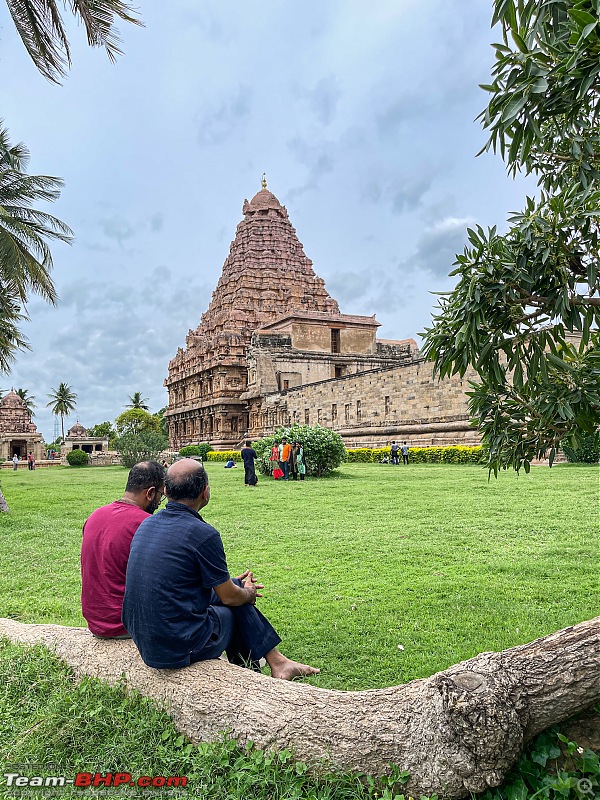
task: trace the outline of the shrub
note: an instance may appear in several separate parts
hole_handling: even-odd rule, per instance
[[[66,459],[70,466],[78,467],[88,465],[89,459],[88,454],[84,451],[80,449],[74,449],[67,453]]]
[[[446,447],[409,447],[409,460],[414,463],[444,463],[461,464],[480,463],[482,459],[482,446],[469,447],[465,446],[448,446]],[[354,448],[346,451],[346,462],[351,463],[367,463],[380,462],[384,456],[390,456],[390,446],[382,448]]]
[[[564,440],[561,444],[563,450],[569,462],[576,463],[596,463],[600,461],[600,431],[595,434],[591,434],[583,438],[579,447],[573,447],[568,444],[568,440]]]
[[[161,433],[157,431],[147,430],[138,434],[128,433],[120,437],[115,440],[115,448],[119,454],[122,462],[125,467],[130,468],[141,461],[156,460],[160,458],[161,454],[168,446],[168,439]]]
[[[269,475],[272,469],[272,464],[269,459],[272,447],[276,439],[279,443],[284,436],[289,442],[298,440],[304,448],[304,457],[307,475],[319,477],[329,474],[343,462],[346,453],[342,438],[339,434],[329,429],[319,426],[295,425],[291,427],[279,427],[272,436],[265,437],[254,444],[257,455],[257,465],[262,474]]]
[[[212,462],[226,462],[230,459],[233,459],[235,461],[240,461],[241,458],[240,451],[234,451],[228,450],[226,451],[212,451],[208,453],[205,460]]]
[[[202,462],[207,460],[207,455],[212,449],[210,443],[206,442],[195,445],[190,445],[182,447],[179,452],[179,456],[184,457],[198,456],[202,458]]]

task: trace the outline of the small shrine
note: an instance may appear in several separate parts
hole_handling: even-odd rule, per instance
[[[87,429],[78,421],[68,431],[64,441],[61,447],[61,458],[65,458],[68,452],[73,450],[80,449],[87,453],[91,456],[96,453],[104,453],[109,451],[109,437],[97,437],[88,435]]]
[[[12,390],[0,399],[0,461],[11,461],[16,454],[20,461],[26,461],[28,454],[32,453],[36,461],[44,459],[45,453],[42,435],[37,430],[36,425],[32,422],[31,415],[22,399],[15,391]]]

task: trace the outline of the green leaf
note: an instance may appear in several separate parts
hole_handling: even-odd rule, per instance
[[[511,30],[511,35],[517,46],[520,51],[525,54],[529,52],[527,45],[523,39],[515,30]]]
[[[597,19],[587,12],[577,9],[571,8],[566,11],[572,19],[582,28],[588,25],[595,25],[598,21]]]

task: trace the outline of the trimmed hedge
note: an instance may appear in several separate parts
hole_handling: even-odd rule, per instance
[[[206,442],[195,445],[189,445],[181,448],[178,455],[182,457],[186,457],[197,456],[201,457],[203,461],[207,460],[207,455],[212,449],[210,443]]]
[[[409,447],[409,463],[439,463],[466,464],[481,463],[482,457],[482,446],[471,447],[463,446],[449,446],[445,447]],[[391,456],[390,446],[382,448],[354,448],[346,451],[346,463],[379,463],[384,456]]]
[[[241,461],[241,455],[239,450],[233,451],[232,449],[227,451],[212,451],[208,452],[204,460],[210,462],[227,462],[230,458],[237,462]]]

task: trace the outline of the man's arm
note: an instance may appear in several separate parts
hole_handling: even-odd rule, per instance
[[[256,591],[265,587],[261,584],[258,584],[251,571],[247,571],[238,578],[243,581],[243,587],[238,587],[231,579],[213,588],[223,604],[227,606],[238,606],[246,604],[256,604],[256,598],[263,596]]]

